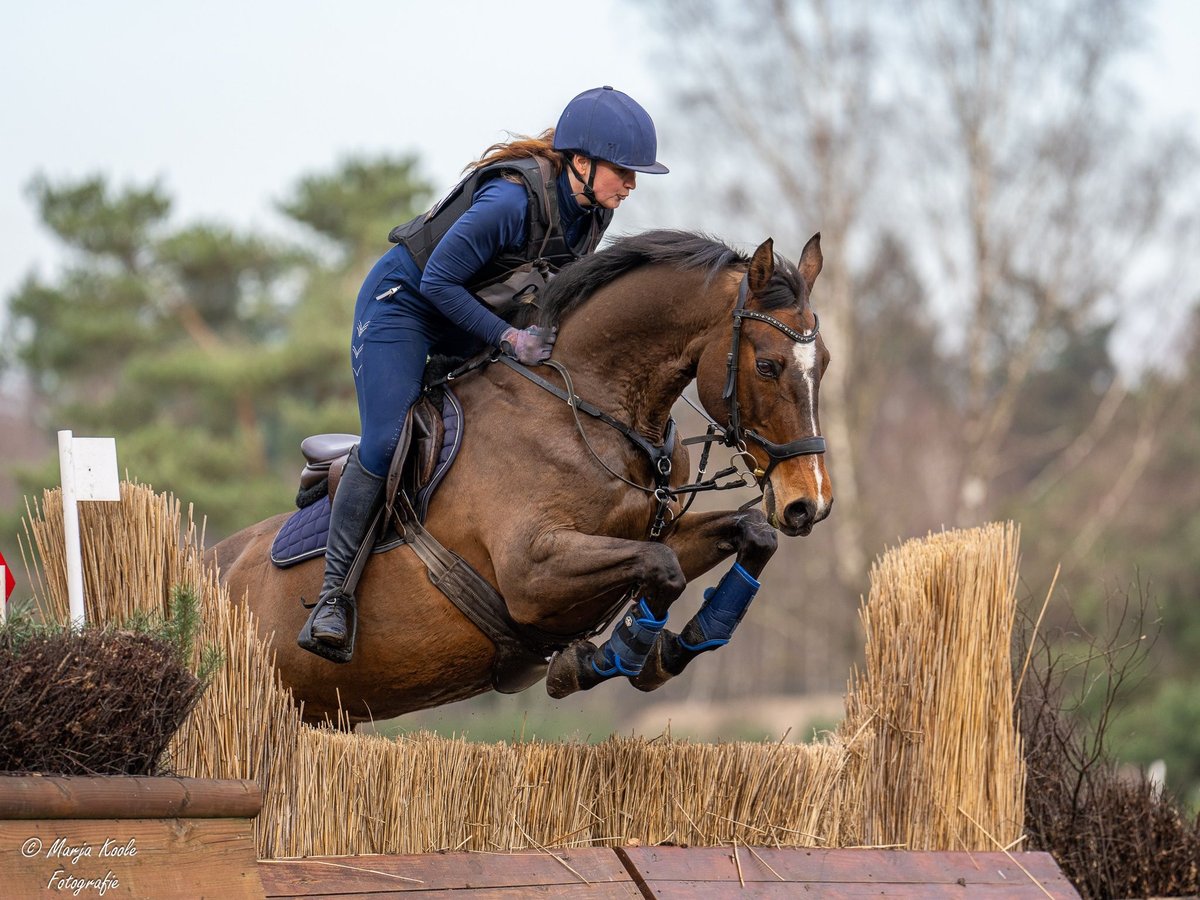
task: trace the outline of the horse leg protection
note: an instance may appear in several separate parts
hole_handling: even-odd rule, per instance
[[[645,600],[641,599],[630,608],[609,639],[600,648],[590,663],[597,675],[606,678],[638,675],[667,620],[666,615],[661,619],[655,618]]]
[[[560,699],[581,690],[587,690],[602,682],[618,676],[627,676],[634,680],[641,672],[664,630],[667,618],[656,619],[645,600],[641,599],[631,606],[608,640],[598,648],[589,640],[579,640],[554,655],[549,664],[546,679],[547,694],[553,698]]]
[[[743,617],[760,586],[759,582],[738,563],[734,563],[715,588],[708,588],[704,594],[705,602],[695,617],[687,623],[678,641],[684,649],[696,653],[715,649],[726,644]]]
[[[361,465],[356,446],[350,454],[334,499],[327,547],[324,580],[319,600],[297,639],[299,646],[334,662],[349,663],[353,652],[357,620],[354,592],[365,554],[370,554],[374,540],[373,525],[382,504],[384,481]]]
[[[701,653],[716,649],[726,644],[744,615],[759,587],[759,582],[737,562],[715,587],[705,590],[705,602],[700,611],[685,626],[680,635],[664,629],[639,675],[630,679],[633,686],[642,691],[655,690],[682,673],[686,666]]]

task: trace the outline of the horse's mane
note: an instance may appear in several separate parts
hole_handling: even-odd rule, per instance
[[[556,324],[587,301],[596,291],[625,274],[643,266],[659,263],[673,265],[682,270],[704,270],[706,285],[728,268],[749,263],[750,257],[719,240],[700,233],[678,230],[661,229],[619,238],[603,249],[568,265],[542,291],[536,304],[515,304],[496,310],[500,316],[520,329],[532,324]],[[777,254],[775,258],[775,272],[767,291],[756,300],[764,309],[776,309],[794,304],[798,295],[804,302],[803,283],[794,264]],[[481,344],[472,350],[452,355],[433,355],[426,366],[425,384],[437,381],[468,358],[487,349]]]
[[[654,264],[668,264],[685,271],[700,270],[705,272],[706,284],[729,267],[749,263],[749,256],[712,237],[699,233],[678,230],[660,229],[620,238],[605,248],[568,265],[555,277],[541,294],[537,310],[524,317],[530,322],[537,321],[543,324],[556,324],[583,304],[598,290],[623,275],[641,267]],[[758,299],[763,308],[777,308],[795,303],[802,284],[794,264],[777,255],[775,274],[769,290]]]

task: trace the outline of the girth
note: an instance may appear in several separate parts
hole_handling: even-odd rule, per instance
[[[500,693],[516,693],[524,690],[545,676],[548,657],[576,640],[593,635],[595,630],[565,635],[548,632],[531,625],[518,623],[512,617],[503,598],[494,587],[457,554],[440,543],[424,526],[404,485],[405,459],[399,450],[407,441],[402,437],[388,475],[385,515],[427,568],[431,582],[474,625],[493,643],[497,651],[492,671],[492,685]],[[413,418],[411,414],[405,425],[406,432],[412,428]]]
[[[492,675],[493,687],[501,693],[516,693],[524,690],[544,677],[549,656],[583,635],[556,635],[513,620],[503,599],[496,590],[463,559],[434,538],[417,519],[408,496],[402,490],[387,512],[409,545],[427,568],[431,583],[447,597],[463,615],[494,644],[496,652]]]

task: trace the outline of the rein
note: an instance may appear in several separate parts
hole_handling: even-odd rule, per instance
[[[631,487],[654,495],[658,503],[650,531],[651,538],[656,540],[675,517],[669,509],[675,494],[669,484],[672,467],[671,456],[675,448],[677,429],[673,418],[668,419],[663,445],[653,444],[637,431],[575,394],[572,378],[565,366],[553,360],[543,363],[558,372],[563,379],[566,389],[559,388],[510,357],[500,356],[498,360],[550,393],[565,401],[571,409],[581,438],[591,454],[609,474]],[[650,460],[655,484],[654,488],[648,488],[629,479],[612,469],[599,455],[588,440],[579,415],[580,411],[603,422],[618,431],[646,454]]]
[[[729,405],[730,421],[724,429],[707,415],[710,425],[705,435],[683,439],[683,445],[705,444],[699,461],[696,482],[675,488],[670,487],[671,459],[677,436],[675,419],[669,417],[663,445],[653,444],[637,431],[577,395],[570,374],[564,365],[551,359],[543,364],[557,371],[564,381],[565,391],[510,357],[491,355],[462,367],[466,371],[498,360],[523,377],[567,403],[571,409],[581,438],[591,454],[609,474],[627,485],[654,496],[658,504],[650,530],[650,539],[658,539],[670,524],[687,510],[699,492],[732,489],[747,486],[744,474],[736,481],[721,484],[719,480],[739,473],[737,466],[730,466],[705,480],[709,454],[715,442],[735,449],[734,459],[748,459],[755,465],[750,473],[760,486],[777,464],[797,456],[826,453],[826,442],[824,436],[816,435],[783,444],[774,443],[753,430],[742,426],[737,393],[741,328],[744,319],[751,319],[771,325],[798,343],[813,343],[819,334],[819,322],[814,311],[814,328],[808,332],[799,332],[768,314],[744,308],[749,296],[749,272],[740,281],[737,302],[732,313],[732,346],[728,355],[726,384],[722,396]],[[655,483],[653,489],[634,482],[612,469],[594,449],[583,428],[580,412],[602,421],[623,435],[646,454],[650,461]],[[764,470],[746,449],[746,437],[759,445],[767,452],[769,462]],[[670,503],[684,496],[689,498],[678,514],[671,513]],[[465,371],[455,371],[446,380],[460,376]],[[755,505],[762,495],[742,507]]]

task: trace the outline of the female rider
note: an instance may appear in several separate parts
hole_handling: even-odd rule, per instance
[[[382,504],[384,484],[408,411],[419,395],[429,352],[483,345],[499,348],[525,365],[538,365],[550,357],[555,331],[534,326],[519,331],[493,312],[486,303],[504,300],[572,260],[594,251],[614,211],[636,186],[636,173],[666,173],[668,169],[656,161],[657,143],[654,124],[644,109],[626,94],[607,86],[579,93],[565,108],[556,127],[539,136],[491,146],[450,194],[427,213],[394,229],[390,237],[397,244],[372,267],[358,295],[351,341],[351,363],[361,419],[361,439],[345,466],[333,503],[321,596],[299,637],[299,646],[337,663],[351,660],[357,622],[351,566]]]

